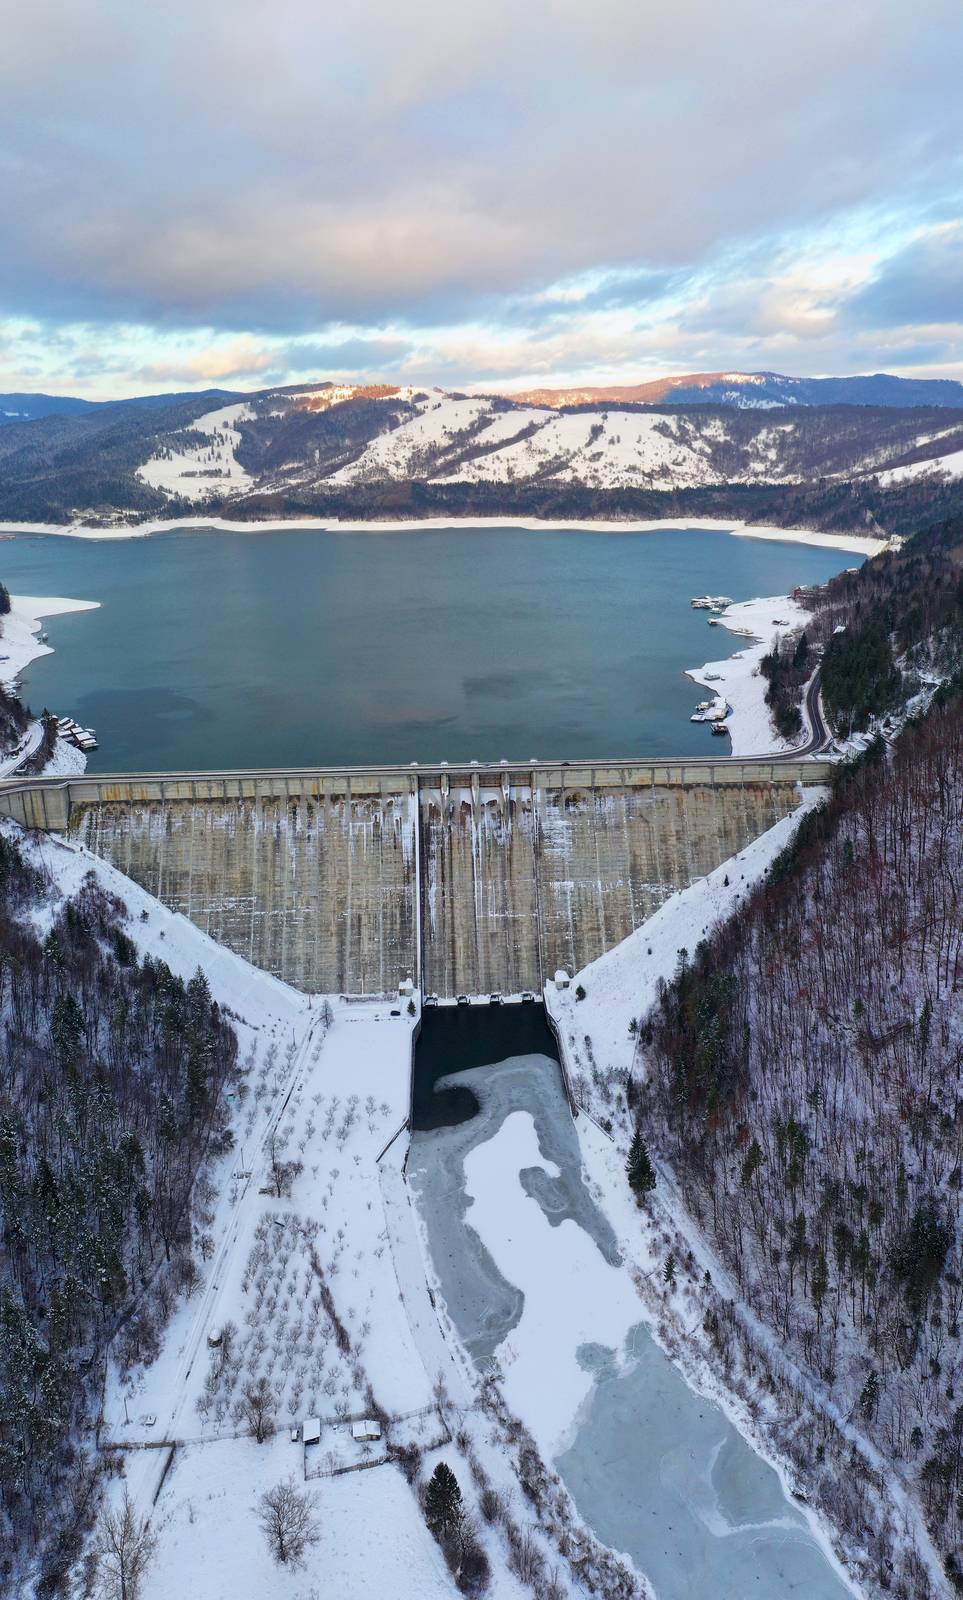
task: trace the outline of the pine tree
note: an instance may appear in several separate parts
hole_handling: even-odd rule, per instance
[[[873,1417],[877,1409],[881,1387],[879,1376],[875,1370],[871,1370],[860,1395],[859,1403],[862,1414],[867,1420]]]
[[[430,1527],[437,1532],[449,1532],[459,1524],[462,1513],[462,1495],[456,1477],[446,1463],[440,1462],[435,1469],[425,1489],[425,1516]]]
[[[656,1174],[646,1145],[640,1130],[636,1128],[632,1141],[626,1168],[627,1177],[631,1188],[638,1198],[654,1190],[656,1186]]]

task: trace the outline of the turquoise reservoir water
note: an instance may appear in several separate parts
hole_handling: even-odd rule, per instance
[[[99,599],[101,610],[51,619],[47,628],[56,653],[34,663],[23,680],[28,701],[94,726],[100,741],[92,771],[570,757],[727,753],[729,746],[687,719],[704,692],[683,676],[684,669],[736,649],[737,643],[688,606],[693,593],[724,593],[736,599],[783,594],[797,584],[821,582],[859,558],[808,546],[743,539],[701,530],[608,535],[577,532],[453,529],[425,532],[180,532],[110,544],[21,534],[0,541],[0,578],[15,593]]]

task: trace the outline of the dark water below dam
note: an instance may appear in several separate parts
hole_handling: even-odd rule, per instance
[[[182,532],[109,543],[20,534],[0,540],[0,579],[15,593],[100,600],[100,610],[51,618],[47,626],[55,654],[37,660],[23,677],[27,699],[95,728],[101,745],[90,761],[91,772],[233,768],[610,756],[725,755],[729,744],[688,718],[705,691],[683,676],[685,669],[738,650],[738,638],[706,626],[706,613],[688,605],[694,593],[722,593],[737,600],[788,593],[796,585],[822,582],[860,557],[808,546],[746,539],[706,530],[605,533],[452,529],[372,533],[285,531],[266,533]]]
[[[491,1065],[519,1055],[536,1056],[559,1062],[555,1039],[546,1021],[544,1004],[540,1002],[504,1005],[437,1006],[424,1009],[415,1054],[412,1106],[412,1128],[423,1131],[458,1125],[473,1118],[479,1111],[479,1099],[467,1085],[456,1083],[438,1088],[439,1080],[481,1068],[497,1069]]]

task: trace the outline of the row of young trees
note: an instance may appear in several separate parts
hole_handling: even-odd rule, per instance
[[[214,1003],[200,971],[186,984],[161,962],[139,957],[124,927],[125,909],[89,876],[76,896],[57,910],[42,879],[10,841],[0,837],[0,1326],[0,1587],[14,1583],[18,1557],[41,1551],[44,1580],[52,1586],[74,1552],[91,1504],[91,1473],[83,1447],[96,1416],[105,1350],[121,1329],[127,1350],[149,1356],[157,1345],[157,1327],[179,1287],[189,1287],[196,1277],[191,1250],[194,1183],[206,1159],[230,1140],[222,1091],[236,1069],[236,1036]],[[38,938],[31,913],[50,923],[45,937]]]
[[[649,1183],[643,1133],[673,1165],[692,1213],[705,1225],[746,1301],[844,1416],[858,1416],[885,1458],[919,1498],[952,1574],[963,1537],[963,1283],[958,1220],[963,1170],[963,1039],[958,1022],[963,980],[963,698],[944,693],[923,722],[907,727],[892,753],[878,743],[855,769],[844,769],[827,804],[810,815],[745,907],[681,960],[641,1033],[646,1075],[629,1086],[641,1121],[629,1175],[638,1192]]]

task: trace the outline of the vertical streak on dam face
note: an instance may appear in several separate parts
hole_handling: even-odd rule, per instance
[[[546,840],[540,884],[542,969],[549,974],[561,966],[574,973],[618,943],[653,914],[666,899],[735,854],[796,804],[799,796],[790,785],[660,786],[628,783],[624,786],[552,792],[546,796]]]
[[[625,938],[673,894],[733,856],[798,803],[798,792],[791,783],[671,784],[573,782],[571,788],[512,785],[508,797],[475,781],[470,789],[454,779],[447,795],[437,790],[422,795],[425,985],[442,995],[535,989],[560,966],[574,973]]]
[[[401,977],[414,974],[416,937],[414,820],[407,792],[351,793],[349,783],[334,791],[327,784],[312,791],[269,792],[240,797],[97,804],[83,807],[76,830],[86,845],[224,945],[307,992],[379,993],[395,990]]]
[[[560,966],[574,973],[625,938],[674,893],[740,851],[798,803],[797,774],[748,768],[674,769],[660,763],[633,767],[453,772],[406,776],[395,773],[251,774],[78,782],[70,826],[87,846],[229,948],[307,992],[392,993],[402,977],[419,975],[419,909],[424,988],[446,996],[537,989]]]
[[[538,987],[535,861],[531,789],[523,786],[481,787],[476,784],[422,791],[422,850],[424,886],[425,985],[441,994],[507,992]]]

